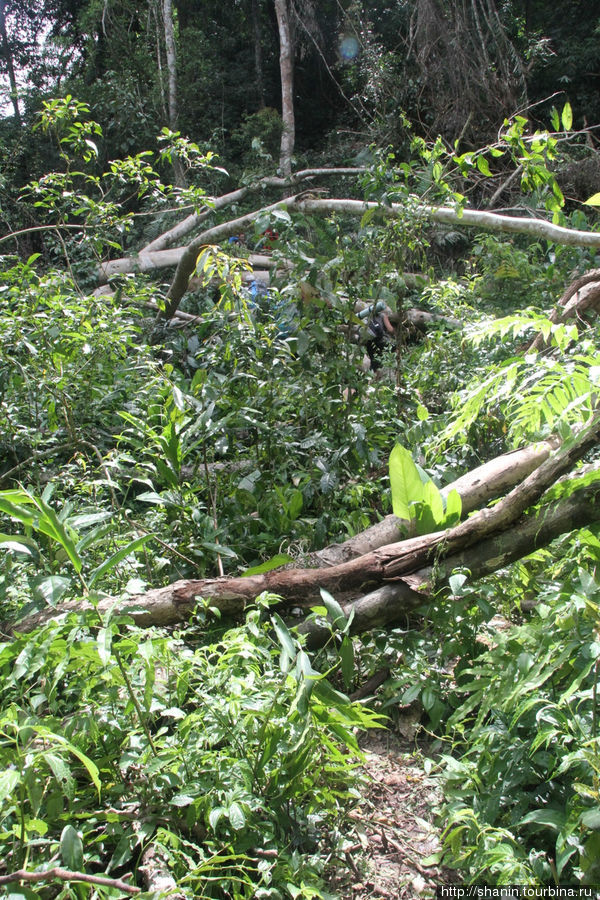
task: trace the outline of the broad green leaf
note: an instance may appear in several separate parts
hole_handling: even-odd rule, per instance
[[[410,509],[410,504],[423,500],[424,486],[416,466],[409,452],[399,444],[396,444],[389,457],[389,470],[393,512],[398,518],[410,521],[414,516],[414,511]]]
[[[573,120],[572,108],[569,102],[566,102],[562,110],[561,119],[564,130],[568,131],[572,128]]]
[[[42,737],[47,739],[50,743],[55,742],[63,746],[82,763],[96,788],[99,796],[101,792],[101,785],[98,768],[92,760],[65,738],[46,727],[41,725],[37,725],[32,728],[36,732]]]
[[[353,682],[355,672],[354,661],[354,648],[352,640],[348,635],[345,635],[339,650],[341,661],[341,668],[344,681],[344,685],[346,689],[350,688]]]
[[[456,489],[452,489],[447,495],[445,499],[445,523],[446,527],[454,524],[460,520],[462,513],[462,500],[460,495]]]
[[[321,677],[320,673],[315,670],[312,666],[309,655],[302,649],[297,653],[296,667],[296,671],[298,675],[305,679],[313,679]]]
[[[72,584],[72,579],[64,576],[56,575],[36,578],[33,582],[35,595],[42,598],[47,605],[52,606],[56,606],[65,593],[68,591]]]
[[[152,534],[146,534],[132,541],[112,555],[92,571],[88,583],[90,588],[107,572],[114,568],[121,561],[134,552],[154,537]]]
[[[297,648],[286,625],[277,613],[273,613],[271,619],[281,647],[288,655],[290,659],[293,659],[296,655]]]
[[[73,826],[69,824],[62,830],[60,844],[60,851],[62,859],[66,867],[74,871],[81,871],[83,864],[83,845],[81,839]]]
[[[244,571],[241,577],[245,577],[264,573],[280,567],[294,561],[293,558],[287,554],[283,553],[270,558],[270,559],[259,565],[250,568]]]
[[[19,782],[20,777],[19,772],[13,769],[7,769],[0,773],[0,802],[2,802],[11,795]]]
[[[551,123],[554,131],[560,131],[560,119],[558,110],[553,106],[550,115]]]
[[[169,801],[171,805],[182,808],[186,807],[194,803],[194,798],[187,794],[184,793],[180,793],[173,796]]]
[[[600,191],[591,196],[588,200],[584,201],[585,205],[600,206]]]
[[[581,824],[592,830],[599,831],[600,829],[600,807],[595,807],[597,808],[587,810],[581,815],[580,820]]]
[[[435,525],[440,525],[444,520],[444,506],[442,497],[439,490],[431,479],[424,486],[424,494],[423,501],[430,510]]]
[[[15,536],[4,534],[0,534],[0,545],[7,550],[25,555],[31,557],[39,558],[39,550],[36,543],[30,538],[20,535]]]
[[[537,809],[530,812],[521,819],[519,824],[535,824],[549,827],[554,830],[558,831],[563,828],[565,821],[565,815],[564,811],[555,809]]]
[[[83,563],[76,549],[76,542],[79,538],[71,528],[69,534],[66,527],[60,520],[55,512],[43,499],[32,496],[33,502],[37,508],[39,513],[33,525],[33,527],[57,541],[63,548],[67,554],[77,573],[81,572]],[[70,536],[75,534],[75,540]]]
[[[242,808],[238,803],[234,801],[230,805],[228,811],[228,816],[232,826],[237,831],[241,830],[246,825],[246,818]]]
[[[219,822],[226,814],[226,809],[221,806],[212,809],[209,815],[209,824],[212,830],[216,832],[217,827]]]
[[[96,642],[99,657],[103,665],[106,666],[110,660],[112,655],[111,650],[113,633],[112,628],[103,628],[105,627],[99,629]]]
[[[237,553],[230,547],[215,542],[207,541],[202,541],[201,545],[204,549],[209,550],[217,554],[225,557],[234,559],[237,558]]]
[[[460,596],[461,590],[463,586],[467,579],[467,575],[463,573],[457,572],[450,576],[448,583],[453,596]]]
[[[73,799],[75,795],[76,783],[71,771],[64,759],[58,755],[50,752],[45,752],[44,759],[52,771],[58,785],[65,796],[69,799]]]
[[[489,165],[488,161],[482,156],[477,156],[477,167],[481,173],[490,178],[492,174]]]
[[[326,590],[321,587],[320,592],[321,597],[334,626],[341,629],[345,626],[347,621],[346,616],[338,601]]]

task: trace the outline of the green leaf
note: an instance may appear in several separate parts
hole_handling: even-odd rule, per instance
[[[588,810],[581,815],[580,820],[581,824],[590,829],[596,831],[600,831],[600,807]]]
[[[219,822],[226,814],[226,809],[221,806],[212,809],[209,815],[209,824],[212,830],[216,832],[217,827]]]
[[[520,821],[520,825],[529,824],[533,824],[546,826],[554,830],[559,831],[564,827],[565,821],[565,814],[562,810],[548,809],[538,809],[532,811],[524,816]]]
[[[0,803],[2,802],[11,795],[19,782],[19,772],[13,769],[8,769],[0,772]]]
[[[453,596],[460,596],[462,588],[467,579],[467,575],[463,573],[457,572],[450,576],[449,581],[449,585],[451,592]]]
[[[54,575],[37,578],[33,581],[35,597],[41,597],[48,606],[56,606],[62,597],[72,585],[72,579],[64,576]]]
[[[572,128],[573,118],[572,109],[570,103],[566,102],[563,108],[561,116],[562,125],[564,130],[568,131]]]
[[[286,625],[277,613],[273,613],[271,619],[281,647],[287,654],[290,659],[292,659],[296,656],[297,648]]]
[[[444,506],[442,497],[439,490],[432,480],[428,480],[424,486],[424,494],[423,501],[431,512],[433,520],[436,525],[441,525],[444,521]]]
[[[22,535],[15,536],[4,534],[0,534],[0,544],[7,550],[28,556],[33,558],[39,556],[39,550],[36,544],[33,540]]]
[[[97,790],[99,797],[101,792],[101,783],[99,777],[99,770],[95,763],[81,751],[65,738],[46,727],[41,725],[33,726],[33,730],[38,733],[41,737],[47,738],[50,743],[55,742],[66,748],[71,753],[78,758],[86,769]]]
[[[83,864],[83,845],[81,839],[73,826],[69,824],[62,830],[60,841],[60,851],[63,862],[67,868],[76,871],[81,871]]]
[[[550,114],[551,123],[554,131],[560,131],[560,120],[559,116],[558,111],[555,107],[553,107]]]
[[[591,196],[588,200],[584,201],[584,205],[600,206],[600,192]]]
[[[75,795],[76,784],[70,769],[63,758],[55,754],[46,751],[44,758],[51,770],[63,794],[69,799],[73,799]]]
[[[339,651],[341,660],[341,669],[345,687],[348,691],[353,682],[355,669],[354,662],[354,648],[352,640],[348,635],[344,635]]]
[[[389,456],[389,470],[393,512],[398,518],[410,521],[414,516],[414,511],[410,509],[410,504],[423,500],[424,494],[424,486],[416,466],[409,451],[397,443]]]
[[[96,643],[99,657],[103,665],[106,666],[110,660],[112,655],[111,649],[113,633],[112,628],[100,628],[98,634]]]
[[[232,826],[237,831],[238,831],[245,827],[246,819],[243,808],[235,801],[230,804],[228,811],[228,816]]]
[[[294,561],[292,557],[284,553],[273,556],[268,560],[261,564],[247,569],[243,572],[241,578],[264,573],[280,567]]]
[[[490,178],[492,174],[489,165],[488,161],[482,156],[477,156],[477,167],[481,173]]]
[[[152,534],[146,534],[130,542],[112,555],[92,571],[88,584],[90,588],[107,572],[114,568],[118,563],[134,552],[154,537]]]
[[[445,499],[445,526],[448,527],[454,524],[460,520],[462,513],[462,500],[460,495],[456,489],[452,489],[447,495]]]
[[[346,616],[342,608],[338,602],[327,590],[320,588],[320,594],[329,616],[333,624],[336,628],[343,629],[347,622]]]

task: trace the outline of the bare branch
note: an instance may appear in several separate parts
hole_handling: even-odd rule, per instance
[[[131,885],[119,878],[115,879],[68,870],[61,867],[55,867],[46,871],[34,872],[22,869],[7,875],[0,876],[0,886],[20,881],[36,883],[38,882],[56,880],[69,882],[73,881],[112,887],[132,895],[140,893],[140,888]]]

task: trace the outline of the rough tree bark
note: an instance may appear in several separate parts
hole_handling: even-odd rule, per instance
[[[177,76],[175,30],[174,24],[172,0],[162,0],[162,14],[164,29],[165,48],[167,68],[167,87],[169,127],[174,133],[177,129],[178,112],[177,93]],[[185,175],[181,161],[178,157],[173,156],[173,169],[176,184],[181,187],[185,187]]]
[[[554,323],[561,323],[573,318],[580,319],[583,313],[590,310],[597,311],[600,304],[600,269],[594,269],[572,282],[561,297],[556,308],[550,314],[549,319]],[[548,343],[543,334],[539,333],[529,346],[528,351],[541,351],[547,347]]]
[[[280,149],[280,169],[283,176],[291,176],[292,160],[295,142],[295,120],[293,94],[294,68],[294,54],[288,5],[288,0],[274,0],[275,10],[278,24],[280,47],[280,66],[282,105],[282,118],[283,126]]]
[[[13,57],[9,42],[6,24],[6,0],[0,0],[0,29],[1,53],[4,58],[8,75],[10,88],[10,97],[13,108],[16,124],[21,127],[22,121],[18,99],[18,89]]]
[[[566,447],[553,452],[553,442],[545,442],[496,459],[455,482],[462,495],[465,512],[509,489],[495,506],[483,508],[455,527],[445,531],[379,545],[380,540],[397,537],[400,523],[396,520],[362,535],[340,547],[312,555],[306,562],[322,568],[285,568],[247,577],[227,577],[181,581],[123,600],[108,598],[99,603],[100,612],[111,607],[130,616],[140,625],[170,625],[188,619],[200,598],[227,616],[239,617],[246,606],[265,590],[280,597],[280,606],[305,611],[320,601],[320,589],[328,590],[354,614],[353,631],[357,633],[378,626],[394,624],[425,604],[433,591],[442,586],[455,568],[468,568],[474,580],[542,547],[559,535],[600,520],[600,480],[585,479],[565,501],[547,503],[524,514],[562,476],[599,441],[600,416]],[[19,632],[28,631],[60,614],[54,609],[24,619],[13,628]],[[302,625],[312,644],[319,642],[326,632],[311,620]],[[86,608],[85,602],[62,606],[59,613]]]
[[[402,204],[392,204],[382,207],[377,202],[348,199],[308,199],[302,194],[253,211],[235,219],[207,229],[191,241],[181,257],[167,295],[167,302],[163,317],[171,319],[187,289],[201,247],[205,244],[222,240],[251,226],[258,216],[284,207],[290,213],[296,211],[309,214],[327,215],[332,214],[347,214],[361,217],[369,210],[377,209],[388,218],[398,218],[406,213]],[[452,208],[425,206],[419,207],[419,216],[430,221],[462,227],[472,227],[508,233],[521,233],[537,239],[543,239],[564,245],[600,247],[600,233],[571,229],[556,225],[545,220],[511,216],[476,210],[464,210],[460,213]]]

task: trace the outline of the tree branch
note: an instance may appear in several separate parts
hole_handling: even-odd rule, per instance
[[[252,603],[259,594],[266,591],[282,597],[282,606],[295,606],[305,610],[320,600],[321,587],[332,593],[342,602],[358,601],[359,623],[372,622],[378,624],[381,608],[391,603],[390,596],[397,596],[398,615],[402,616],[423,602],[423,591],[430,590],[431,568],[435,560],[436,572],[448,558],[476,569],[470,561],[479,559],[482,553],[497,566],[507,565],[508,554],[499,552],[504,540],[510,542],[512,530],[522,531],[521,514],[559,477],[566,472],[596,443],[600,429],[600,420],[596,419],[591,426],[561,452],[543,462],[501,501],[490,509],[483,509],[452,529],[381,546],[360,556],[323,569],[280,569],[247,577],[229,577],[181,581],[120,601],[105,597],[97,606],[101,610],[117,605],[120,613],[130,615],[138,625],[170,625],[186,620],[201,599],[227,616],[239,617],[247,603]],[[79,601],[61,606],[60,611],[45,610],[18,623],[14,629],[26,633],[57,615],[88,608],[89,604]],[[549,508],[534,517],[536,533],[547,534],[550,541],[554,533],[542,530],[546,515],[553,510]],[[584,507],[583,520],[595,522],[600,513],[590,500]],[[530,552],[539,545],[527,531],[525,540]],[[490,548],[486,556],[481,546]]]
[[[128,884],[120,878],[115,879],[68,870],[61,867],[55,867],[46,871],[34,872],[22,869],[7,875],[0,876],[0,885],[10,884],[18,881],[35,882],[54,880],[83,882],[90,884],[95,884],[118,889],[132,895],[140,893],[140,888]]]

